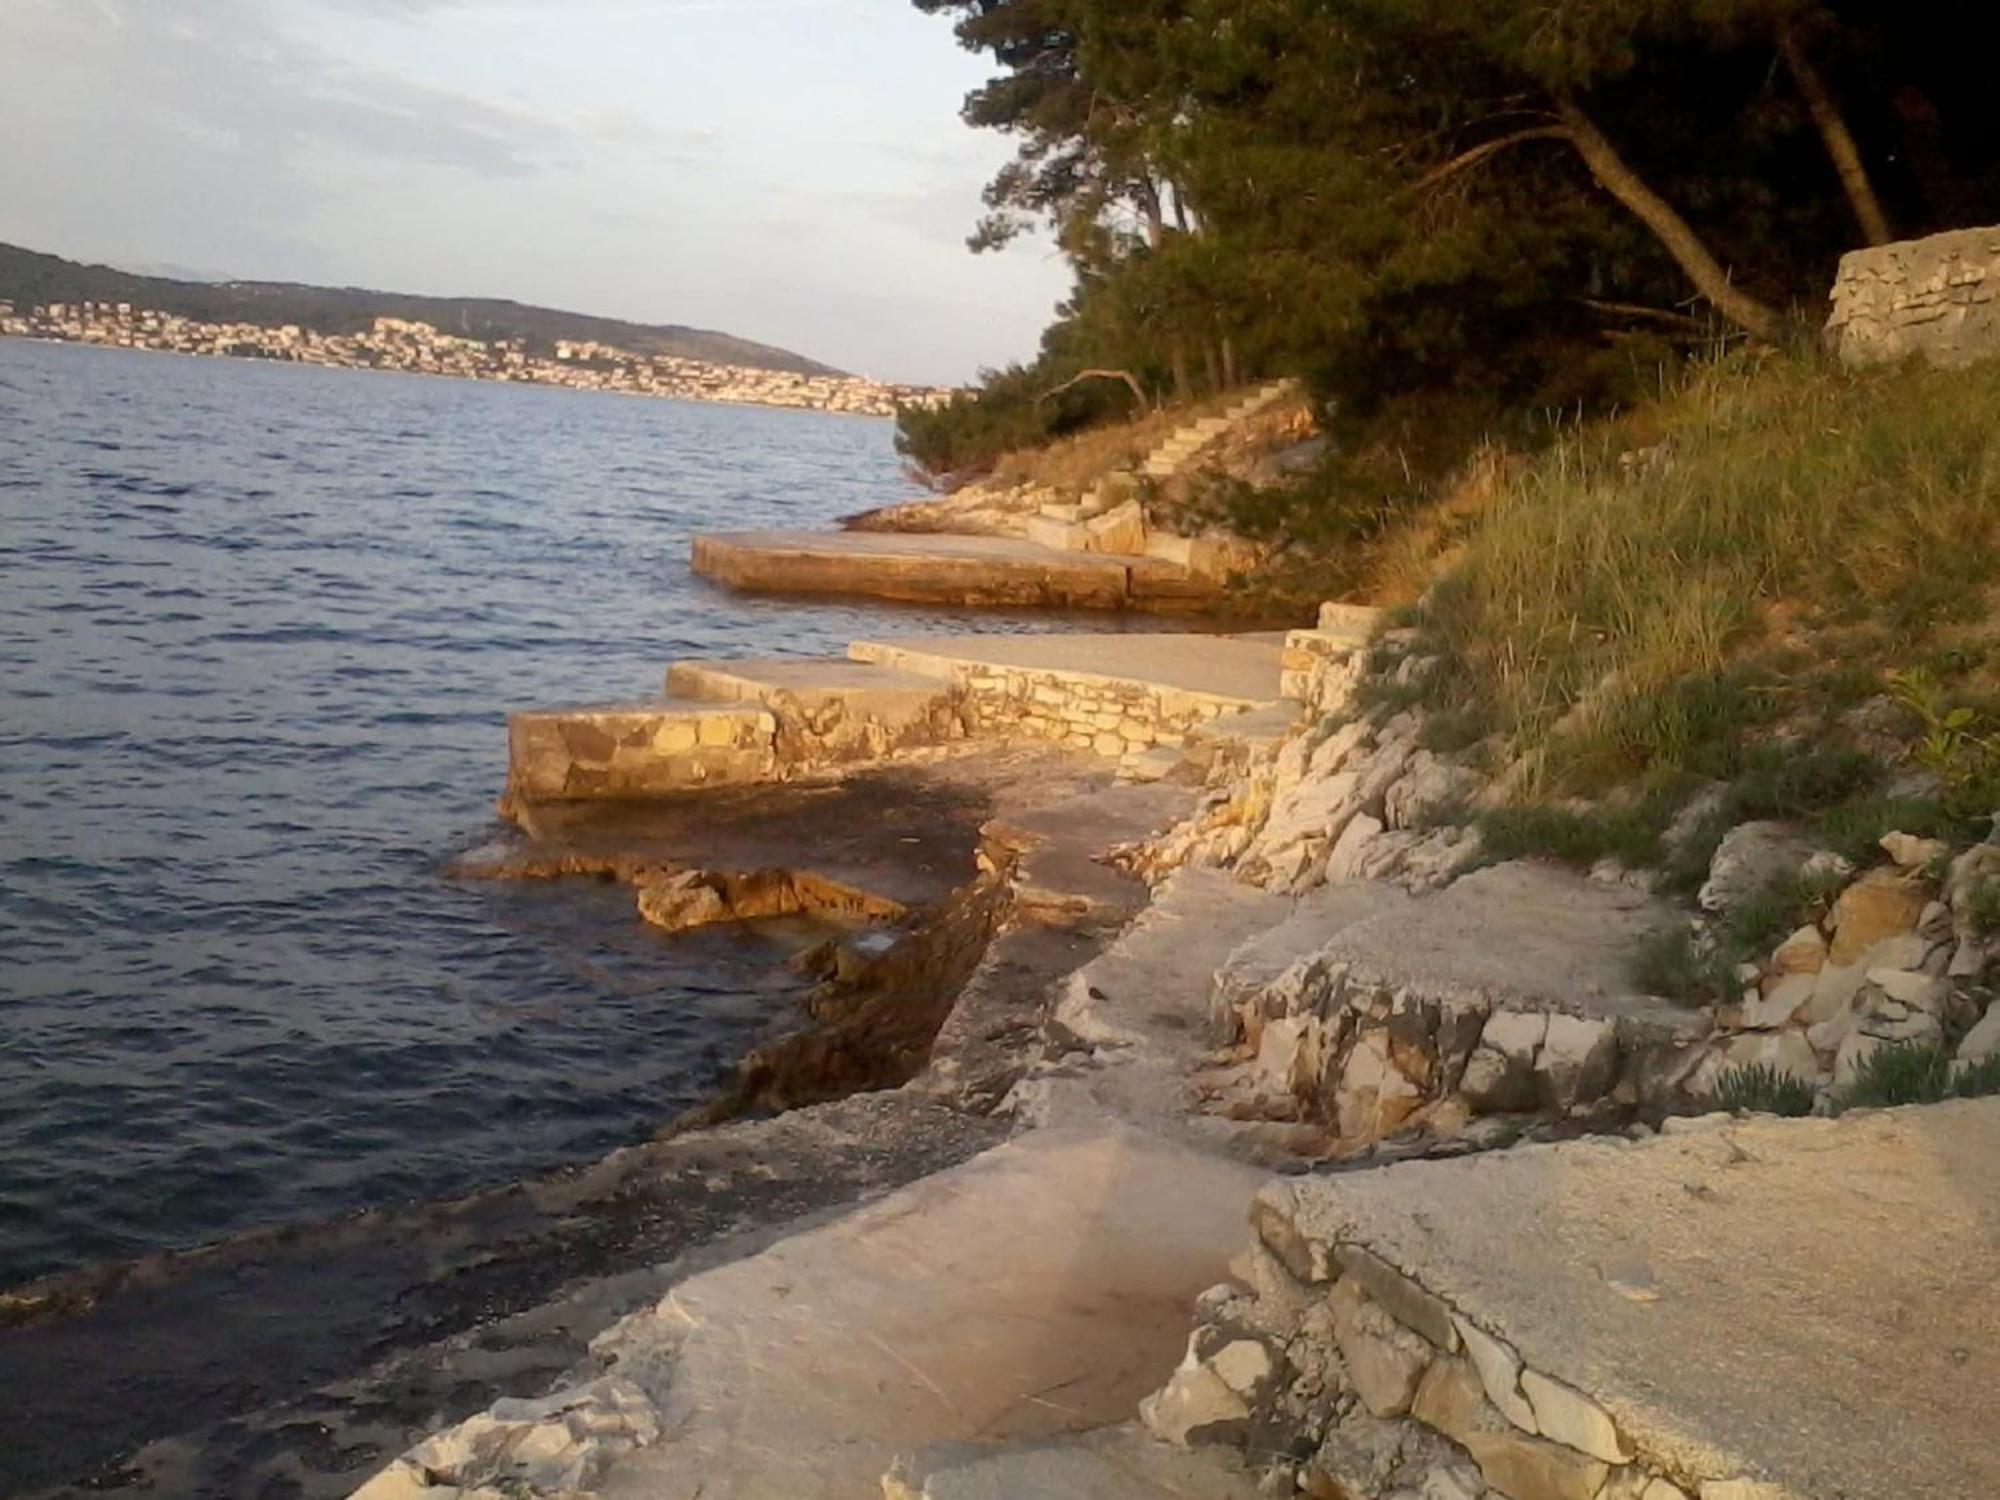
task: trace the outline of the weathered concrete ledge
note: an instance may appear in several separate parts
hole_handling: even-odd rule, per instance
[[[1360,1500],[1407,1494],[1474,1500],[1491,1489],[1518,1500],[1954,1500],[2000,1493],[2000,1443],[1993,1442],[1990,1394],[2000,1376],[2000,1099],[1809,1120],[1700,1121],[1639,1141],[1602,1139],[1269,1184],[1251,1207],[1257,1242],[1235,1267],[1247,1290],[1205,1294],[1186,1362],[1146,1410],[1155,1430],[1175,1440],[1249,1445],[1293,1468],[1304,1492]]]
[[[1156,746],[1180,746],[1191,731],[1217,718],[1272,706],[1279,696],[1282,648],[1273,637],[1144,633],[904,638],[852,643],[850,656],[907,674],[949,682],[961,693],[968,727],[974,734],[1043,737],[1117,757]]]
[[[742,590],[788,593],[844,593],[902,601],[937,604],[1176,611],[1214,607],[1224,598],[1222,587],[1173,562],[1141,555],[1071,552],[1012,537],[856,532],[772,532],[704,534],[693,539],[691,559],[695,573]]]

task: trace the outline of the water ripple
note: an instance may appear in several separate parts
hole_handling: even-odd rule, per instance
[[[683,565],[689,532],[707,526],[813,525],[904,493],[886,425],[852,419],[0,341],[0,1065],[0,1284],[83,1263],[510,1178],[626,1142],[698,1097],[789,993],[771,941],[751,932],[667,942],[634,921],[628,896],[596,885],[493,888],[440,879],[444,858],[484,836],[504,773],[504,712],[514,704],[648,695],[677,652],[827,653],[856,633],[1021,626],[1012,620],[736,599],[691,580]]]

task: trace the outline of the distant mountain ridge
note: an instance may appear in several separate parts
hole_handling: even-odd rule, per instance
[[[426,322],[446,333],[489,341],[524,338],[530,352],[549,356],[558,340],[598,342],[642,354],[667,355],[719,364],[811,375],[845,373],[792,352],[719,332],[674,325],[651,325],[539,307],[502,299],[439,297],[261,281],[204,282],[136,274],[101,265],[90,265],[0,242],[0,298],[21,305],[94,301],[120,302],[206,322],[280,326],[292,324],[324,334],[345,335],[367,330],[377,316]]]

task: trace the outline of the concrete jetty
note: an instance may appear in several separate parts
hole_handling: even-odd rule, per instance
[[[696,574],[739,589],[764,592],[853,594],[899,601],[951,605],[1105,609],[1192,610],[1221,603],[1222,586],[1172,561],[1150,556],[1072,551],[1018,538],[943,534],[891,534],[860,532],[761,531],[701,535],[692,540],[691,563]]]

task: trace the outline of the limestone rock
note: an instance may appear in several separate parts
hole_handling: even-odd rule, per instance
[[[1960,1043],[1956,1052],[1956,1060],[1966,1063],[1980,1062],[2000,1052],[2000,1000],[1989,1005],[1982,1019],[1972,1027]]]
[[[1389,828],[1400,830],[1420,829],[1470,803],[1484,784],[1484,779],[1471,769],[1448,762],[1429,750],[1419,750],[1411,759],[1405,775],[1384,793],[1384,815]]]
[[[1924,973],[1888,968],[1873,968],[1867,972],[1867,982],[1882,990],[1885,996],[1907,1007],[1933,1015],[1942,1014],[1951,989],[1945,980]]]
[[[1941,840],[1924,838],[1901,832],[1890,832],[1881,838],[1878,843],[1899,869],[1908,872],[1921,873],[1945,859],[1950,851],[1949,846]]]
[[[1609,1414],[1595,1401],[1569,1386],[1533,1370],[1523,1371],[1520,1388],[1533,1407],[1541,1435],[1610,1463],[1627,1464],[1635,1455]]]
[[[1859,962],[1848,966],[1828,965],[1817,972],[1810,1000],[1796,1018],[1808,1025],[1822,1023],[1850,1012],[1865,980],[1865,970]]]
[[[1143,554],[1146,549],[1146,526],[1143,512],[1137,502],[1129,500],[1083,523],[1087,551],[1131,555]]]
[[[1328,884],[1359,878],[1361,862],[1371,842],[1384,832],[1384,824],[1378,819],[1366,813],[1356,815],[1349,821],[1334,845],[1328,859],[1325,875]]]
[[[1490,1401],[1514,1425],[1530,1433],[1539,1431],[1534,1408],[1520,1390],[1521,1363],[1518,1356],[1510,1346],[1461,1317],[1454,1319],[1467,1353]]]
[[[1884,939],[1913,931],[1929,898],[1924,883],[1892,868],[1868,871],[1840,894],[1828,919],[1833,935],[1828,961],[1835,965],[1849,964]]]
[[[1535,1058],[1547,1031],[1548,1017],[1542,1014],[1498,1010],[1486,1020],[1478,1044],[1470,1056],[1460,1084],[1460,1092],[1474,1109],[1487,1112],[1531,1109],[1536,1103]]]
[[[1826,939],[1817,926],[1808,924],[1793,933],[1773,951],[1769,967],[1779,975],[1818,974],[1825,965],[1828,949]]]
[[[1336,1123],[1342,1138],[1372,1141],[1395,1130],[1422,1104],[1423,1093],[1393,1061],[1388,1034],[1378,1028],[1365,1031],[1349,1052],[1338,1082],[1335,1098]]]
[[[1603,1461],[1523,1432],[1506,1421],[1485,1398],[1478,1376],[1464,1359],[1442,1358],[1435,1360],[1420,1385],[1412,1410],[1415,1417],[1461,1445],[1471,1456],[1489,1485],[1518,1500],[1596,1500],[1610,1469]]]
[[[1773,1029],[1788,1024],[1796,1013],[1809,1006],[1816,992],[1818,975],[1811,973],[1792,973],[1785,975],[1763,994],[1746,1000],[1740,1010],[1740,1024],[1749,1029]]]
[[[1399,1322],[1449,1354],[1458,1352],[1459,1337],[1450,1308],[1439,1298],[1368,1249],[1358,1245],[1340,1245],[1334,1252],[1335,1261],[1346,1274],[1356,1278],[1370,1297]]]
[[[1140,1418],[1148,1429],[1162,1440],[1182,1447],[1207,1442],[1227,1442],[1239,1438],[1251,1413],[1247,1402],[1213,1369],[1197,1360],[1191,1355],[1177,1368],[1165,1387],[1140,1402]]]
[[[1378,1417],[1399,1417],[1408,1412],[1419,1382],[1432,1357],[1432,1346],[1394,1320],[1369,1298],[1356,1277],[1343,1277],[1329,1298],[1335,1337],[1354,1389],[1372,1414]]]
[[[1545,1035],[1535,1063],[1542,1094],[1552,1108],[1564,1110],[1602,1098],[1616,1079],[1619,1049],[1615,1026],[1610,1020],[1581,1018],[1555,1013],[1548,1016]]]
[[[1701,909],[1713,913],[1727,913],[1777,879],[1797,873],[1814,850],[1792,825],[1771,820],[1741,824],[1724,836],[1711,861],[1708,876],[1696,897]]]

